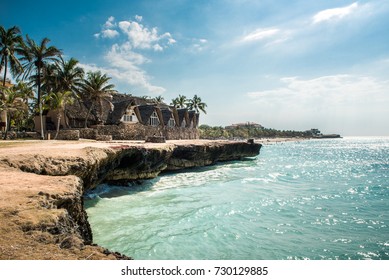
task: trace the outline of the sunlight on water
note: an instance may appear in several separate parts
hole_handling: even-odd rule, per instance
[[[344,139],[314,140],[264,146],[258,159],[223,164],[166,175],[127,188],[102,185],[94,192],[87,195],[85,203],[92,228],[95,242],[112,250],[121,252],[138,259],[374,259],[389,259],[389,138],[346,138]]]

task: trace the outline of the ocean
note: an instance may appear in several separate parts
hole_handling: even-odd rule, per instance
[[[192,169],[182,172],[163,174],[157,178],[128,187],[101,185],[93,192],[86,194],[85,205],[93,232],[94,242],[111,250],[120,252],[139,260],[151,259],[174,260],[212,260],[237,259],[241,260],[338,259],[389,259],[389,137],[348,137],[340,139],[311,140],[264,145],[256,158],[219,164],[207,167]]]

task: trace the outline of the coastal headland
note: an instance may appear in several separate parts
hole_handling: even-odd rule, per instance
[[[117,184],[125,184],[132,181],[154,178],[162,172],[211,165],[217,162],[237,160],[258,155],[262,145],[257,143],[229,141],[187,140],[169,141],[165,143],[145,143],[141,141],[110,141],[106,142],[81,140],[83,141],[5,141],[0,143],[0,259],[127,259],[128,257],[108,250],[93,243],[92,232],[83,207],[83,195],[105,181]]]

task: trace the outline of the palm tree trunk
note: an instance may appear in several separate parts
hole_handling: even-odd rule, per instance
[[[61,112],[58,112],[57,117],[57,126],[56,133],[54,139],[55,140],[57,139],[59,132],[60,124],[61,116]]]
[[[3,87],[5,87],[6,78],[7,72],[7,56],[5,56],[5,61],[4,74],[3,83]],[[4,123],[5,121],[5,127],[6,129],[4,138],[5,140],[7,136],[8,122],[8,116],[7,118],[8,113],[9,112],[5,111],[5,118]],[[5,100],[6,96],[5,98],[5,94],[2,90],[1,92],[1,96],[2,100]]]
[[[85,128],[87,128],[87,124],[89,116],[94,105],[94,102],[92,102],[91,106],[88,111],[85,121]]]
[[[7,55],[5,55],[4,66],[4,74],[3,83],[3,87],[5,87],[6,78],[7,72],[7,66],[8,62]],[[4,95],[3,98],[4,100]]]
[[[11,118],[10,113],[9,115],[7,111],[6,114],[7,112],[6,121],[6,128],[3,140],[6,140],[7,138],[8,133],[11,120]]]
[[[68,118],[66,116],[66,105],[65,103],[63,110],[63,115],[65,123],[65,128],[69,128],[70,126],[69,125]]]
[[[98,112],[99,118],[98,122],[102,124],[104,124],[102,120],[103,116],[102,117],[103,113],[103,103],[102,98],[100,98],[99,103],[99,114]]]
[[[69,128],[70,127],[68,123],[68,120],[66,116],[66,110],[65,112],[66,104],[63,109],[63,116],[65,123],[65,128]]]
[[[40,117],[41,133],[41,140],[44,140],[45,136],[44,138],[43,118],[43,112],[41,98],[41,79],[40,74],[41,76],[41,69],[39,65],[38,68],[37,72],[38,76],[38,95],[39,113]]]

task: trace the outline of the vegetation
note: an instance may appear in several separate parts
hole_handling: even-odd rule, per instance
[[[11,121],[11,120],[15,115],[19,113],[23,114],[28,108],[24,101],[20,91],[18,91],[16,87],[14,88],[3,88],[3,95],[4,97],[0,104],[0,109],[7,112],[6,128],[4,136],[5,140],[10,127]]]
[[[277,137],[281,138],[292,137],[311,137],[312,135],[310,132],[277,130],[268,128],[257,128],[249,126],[240,126],[235,128],[229,129],[224,128],[220,126],[213,127],[206,125],[202,125],[199,127],[200,131],[200,138],[205,139],[237,139],[260,138],[272,138]]]
[[[61,120],[61,116],[64,115],[65,111],[66,104],[71,104],[74,102],[74,98],[71,91],[61,91],[57,92],[53,92],[49,95],[48,96],[48,105],[49,103],[51,109],[57,110],[57,118],[56,133],[54,139],[57,139],[59,131]],[[65,115],[63,119],[66,119]]]
[[[42,94],[41,89],[42,81],[42,77],[50,62],[57,62],[61,54],[60,50],[53,46],[47,46],[50,41],[48,38],[44,38],[39,45],[27,35],[26,38],[26,42],[23,43],[19,52],[21,56],[21,60],[24,61],[23,67],[25,70],[23,76],[24,78],[31,74],[35,69],[36,73],[34,83],[37,89],[37,99],[39,111],[41,131],[41,138],[44,139],[43,113],[42,104]]]
[[[207,104],[203,102],[202,102],[201,98],[196,95],[191,99],[187,99],[187,97],[183,95],[179,95],[178,97],[173,99],[171,103],[171,105],[177,108],[187,108],[190,110],[194,110],[198,113],[201,111],[206,114],[206,110],[205,109],[207,106]]]
[[[111,78],[104,74],[99,71],[95,72],[88,72],[87,77],[81,87],[82,93],[85,100],[91,100],[92,102],[85,121],[85,127],[87,127],[87,121],[92,109],[98,104],[98,113],[97,115],[99,123],[102,123],[103,103],[106,102],[112,107],[111,100],[112,96],[115,92],[113,89],[114,85],[108,83]]]
[[[0,70],[3,74],[0,79],[0,111],[5,129],[4,139],[6,139],[9,130],[14,127],[17,131],[34,129],[34,117],[39,115],[40,123],[40,137],[44,140],[44,133],[43,115],[50,110],[56,110],[56,138],[59,132],[61,119],[65,119],[65,127],[69,127],[66,116],[66,106],[74,102],[80,102],[88,111],[85,123],[87,128],[89,115],[93,113],[98,123],[102,123],[104,105],[111,105],[112,95],[116,93],[113,84],[109,83],[111,78],[99,71],[86,73],[79,65],[78,59],[72,58],[64,60],[62,50],[50,44],[50,39],[45,38],[38,42],[26,35],[24,39],[17,25],[7,29],[0,25]],[[196,94],[191,100],[182,95],[172,100],[172,105],[178,108],[185,108],[206,113],[205,109],[207,106]],[[164,99],[161,95],[154,98],[143,96],[150,101],[157,103],[163,103]],[[17,81],[16,85],[11,85],[9,78]]]
[[[7,68],[9,67],[13,75],[15,76],[19,74],[23,71],[22,65],[16,55],[16,52],[20,47],[23,43],[23,41],[19,28],[15,26],[7,30],[4,27],[0,26],[0,53],[1,57],[0,64],[0,71],[4,69],[4,73],[3,82],[2,86],[5,87],[5,83],[7,78]]]

